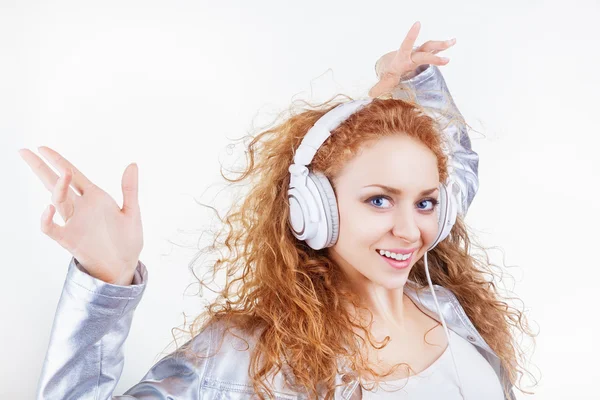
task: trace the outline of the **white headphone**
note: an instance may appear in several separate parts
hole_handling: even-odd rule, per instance
[[[290,175],[290,182],[288,192],[288,198],[290,210],[290,220],[294,236],[299,240],[303,240],[312,248],[317,250],[332,246],[337,242],[339,230],[339,215],[334,191],[327,177],[318,171],[312,172],[307,168],[319,148],[337,127],[351,115],[371,102],[370,98],[347,102],[339,105],[322,116],[307,133],[295,153],[293,163],[289,168]],[[456,185],[450,178],[446,184],[440,183],[440,196],[438,208],[438,232],[435,239],[428,249],[433,249],[437,244],[448,236],[456,220],[458,207],[454,192]]]

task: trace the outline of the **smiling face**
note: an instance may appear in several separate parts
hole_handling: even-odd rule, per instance
[[[375,285],[390,289],[403,288],[412,267],[421,258],[435,238],[438,228],[436,204],[439,199],[439,176],[437,160],[433,152],[422,143],[404,134],[395,134],[367,143],[340,171],[332,180],[336,192],[340,221],[340,230],[338,240],[328,251],[329,256],[336,261],[355,284],[364,285]],[[380,254],[380,250],[392,250],[413,254],[405,261],[388,260]]]

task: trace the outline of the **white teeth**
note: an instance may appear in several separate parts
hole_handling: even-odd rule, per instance
[[[397,260],[402,261],[408,259],[412,254],[413,253],[405,254],[405,255],[393,253],[393,252],[383,250],[379,250],[380,255],[384,256]]]

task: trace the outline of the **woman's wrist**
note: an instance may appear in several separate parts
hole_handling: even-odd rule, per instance
[[[393,88],[397,86],[400,81],[400,77],[396,74],[388,73],[383,73],[378,82],[373,86],[369,92],[369,96],[374,98],[379,96],[387,92],[392,92]]]

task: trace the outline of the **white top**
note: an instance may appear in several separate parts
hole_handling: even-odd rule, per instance
[[[463,398],[460,394],[450,350],[448,345],[443,354],[421,373],[402,379],[380,382],[379,387],[375,387],[370,391],[363,388],[363,400],[389,400],[393,399],[430,400],[439,400],[443,394],[443,400],[462,400]],[[449,329],[450,338],[465,400],[504,400],[503,390],[496,374],[490,365],[477,350],[474,345]],[[368,388],[374,387],[373,381],[366,382]]]

